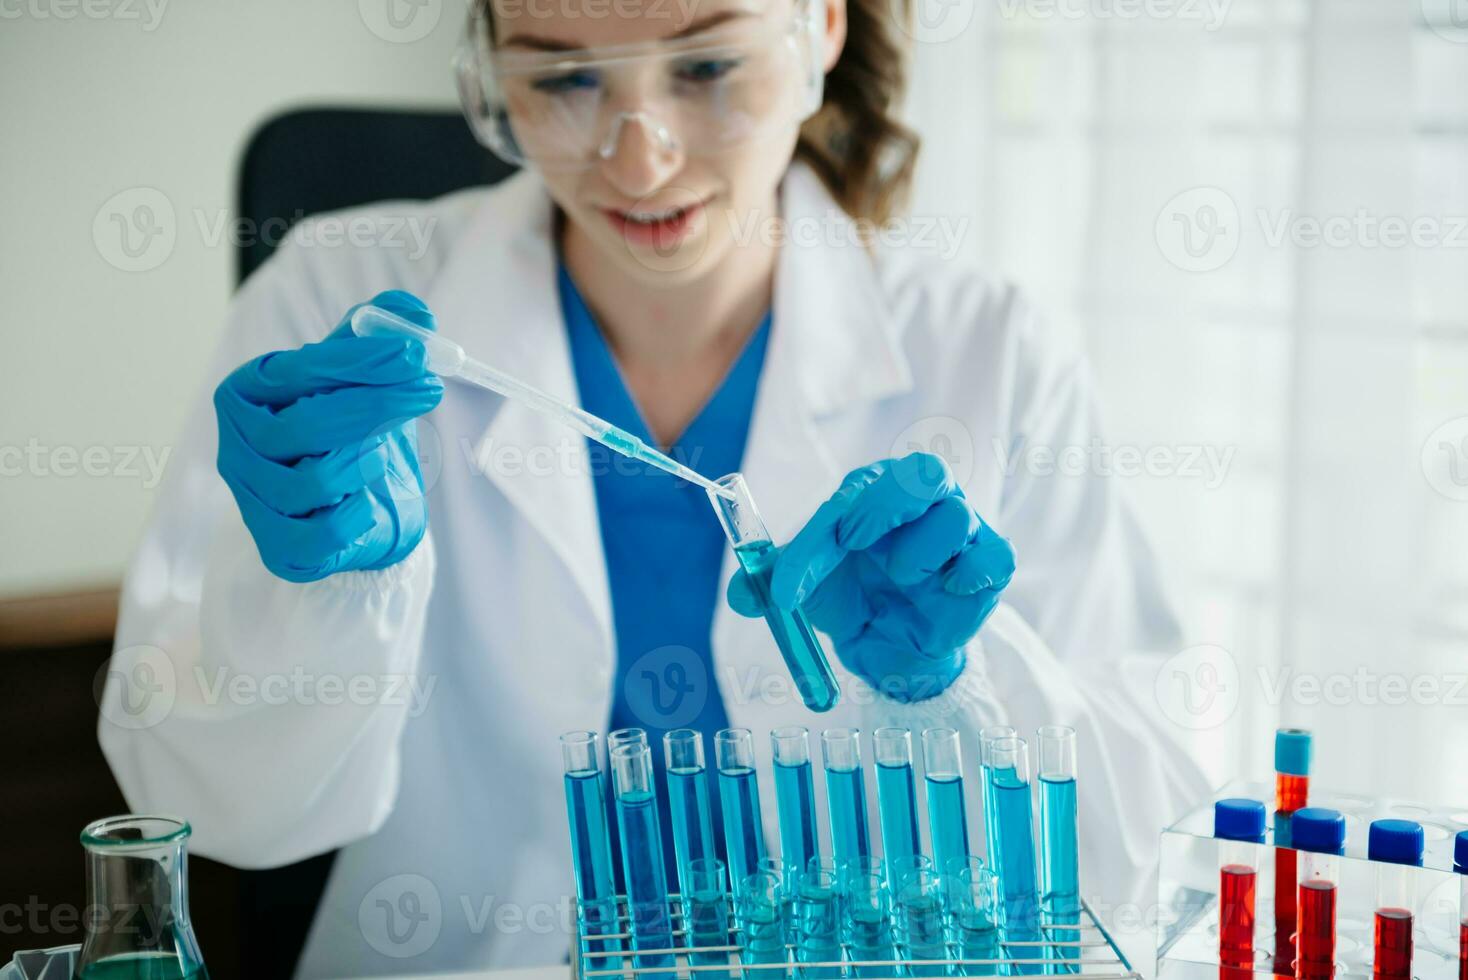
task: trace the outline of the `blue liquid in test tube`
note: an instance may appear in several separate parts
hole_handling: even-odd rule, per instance
[[[956,959],[987,962],[960,963],[955,970],[959,976],[991,976],[1001,973],[997,961],[1003,958],[1001,943],[1002,901],[999,892],[997,875],[975,859],[950,879],[945,891],[948,896],[952,943]]]
[[[659,816],[650,749],[645,743],[627,742],[612,749],[611,762],[633,944],[635,950],[672,950],[673,933]],[[674,956],[667,952],[636,955],[636,965],[642,970],[669,968],[669,972],[640,973],[639,978],[654,977],[658,980],[673,980]]]
[[[771,738],[780,833],[781,860],[787,873],[799,875],[811,858],[820,853],[814,799],[812,767],[809,750],[808,731],[803,725],[772,729]]]
[[[680,892],[686,901],[692,886],[690,865],[696,860],[717,858],[702,734],[695,729],[678,729],[665,733],[664,741],[669,804]]]
[[[1041,917],[1047,940],[1076,939],[1080,918],[1080,895],[1078,875],[1078,838],[1075,730],[1065,726],[1045,726],[1038,731],[1041,841],[1040,884]],[[1080,958],[1081,948],[1077,945],[1058,942],[1052,947],[1055,960],[1073,960]],[[1055,964],[1054,973],[1080,973],[1079,964]]]
[[[993,782],[988,761],[989,753],[986,744],[1000,738],[1014,737],[1018,734],[1012,726],[990,726],[979,731],[981,775],[981,797],[984,820],[986,854],[988,859],[989,866],[997,869],[998,841],[997,833],[996,806],[993,796]]]
[[[574,731],[561,736],[565,793],[581,933],[587,938],[585,952],[595,954],[613,953],[621,949],[616,939],[597,940],[591,937],[618,933],[616,892],[606,798],[606,786],[601,769],[597,733],[588,731]],[[620,969],[620,957],[597,955],[585,960],[586,969]]]
[[[969,855],[969,848],[959,732],[953,729],[935,728],[923,731],[922,738],[924,751],[926,795],[935,869],[941,876],[955,863],[961,864]]]
[[[892,870],[895,862],[921,854],[910,732],[907,728],[885,727],[876,729],[873,734],[873,745],[883,853],[889,880],[896,880]]]
[[[743,964],[767,967],[762,969],[747,969],[743,971],[745,980],[770,980],[787,976],[789,971],[768,968],[768,964],[787,963],[787,930],[784,911],[785,891],[783,881],[775,875],[760,873],[742,879],[736,888],[736,909],[741,947],[740,959]]]
[[[859,730],[854,728],[825,729],[822,736],[834,864],[837,869],[871,855],[870,837],[867,816],[865,786],[860,753]]]
[[[764,609],[765,620],[790,671],[797,690],[806,707],[815,712],[829,711],[838,702],[840,691],[834,672],[815,632],[802,609],[782,610],[771,600],[770,585],[777,552],[771,537],[753,502],[742,474],[736,473],[717,479],[716,483],[733,494],[732,499],[710,490],[708,494],[737,557]]]
[[[801,877],[795,892],[794,921],[797,961],[802,964],[814,964],[800,967],[799,976],[808,980],[830,980],[842,976],[841,919],[836,875],[830,871],[809,869]]]
[[[715,947],[727,947],[733,943],[728,917],[728,893],[725,864],[717,858],[699,858],[690,862],[688,883],[683,885],[688,943],[693,948],[707,950],[690,954],[690,964],[696,966],[726,965],[729,961],[728,951],[714,951]],[[706,980],[728,980],[728,971],[698,971],[697,976]]]
[[[849,878],[845,888],[846,913],[845,930],[851,960],[881,963],[899,959],[892,917],[891,895],[884,874],[868,873]],[[852,967],[853,974],[860,978],[894,977],[901,974],[897,966],[867,965]]]
[[[715,734],[716,761],[719,771],[719,791],[729,873],[735,896],[739,898],[739,883],[757,873],[759,862],[766,854],[756,773],[752,734],[748,729],[723,729]]]
[[[1040,935],[1032,806],[1027,744],[1023,738],[1006,737],[986,743],[995,802],[998,851],[993,865],[999,872],[1005,908],[1005,940],[1009,958],[1025,960],[1042,960],[1046,958]],[[1011,971],[1017,974],[1034,974],[1042,972],[1041,963],[1016,964]]]
[[[934,960],[941,961],[948,959],[943,896],[938,876],[930,870],[921,870],[909,877],[898,892],[897,903],[900,938],[907,959],[913,961],[909,968],[909,975],[913,977],[941,977],[947,975],[947,966],[940,963],[924,966],[922,961]]]

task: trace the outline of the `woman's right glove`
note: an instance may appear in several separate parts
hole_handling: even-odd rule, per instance
[[[425,348],[413,339],[354,336],[348,323],[354,306],[325,340],[296,349],[270,353],[241,365],[216,390],[214,399],[219,431],[218,471],[231,489],[265,566],[275,575],[292,582],[312,582],[340,571],[383,569],[405,558],[419,544],[427,528],[427,504],[418,460],[415,418],[433,409],[442,397],[442,380],[427,370]],[[369,304],[397,314],[426,329],[436,329],[433,316],[419,299],[401,290],[381,293]]]

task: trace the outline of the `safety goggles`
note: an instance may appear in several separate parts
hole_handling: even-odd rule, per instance
[[[696,36],[670,41],[551,52],[494,47],[487,2],[475,1],[455,63],[463,109],[478,140],[505,160],[553,172],[581,170],[613,157],[626,140],[644,140],[653,151],[664,154],[715,155],[773,132],[787,131],[820,109],[823,88],[822,29],[820,0],[794,0],[791,17],[740,17]]]

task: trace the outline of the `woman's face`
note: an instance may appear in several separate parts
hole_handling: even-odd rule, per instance
[[[763,53],[746,58],[696,54],[632,61],[549,76],[527,76],[510,86],[511,118],[524,149],[572,226],[596,254],[637,280],[666,284],[693,281],[731,257],[738,246],[766,240],[775,214],[776,189],[793,155],[800,119],[792,109],[804,86],[788,36],[794,0],[494,0],[496,47],[504,53],[563,51],[569,56],[582,49],[659,42],[693,45],[734,37]],[[577,139],[593,149],[579,154],[575,166],[553,165],[536,146],[535,128],[523,121],[529,118],[547,119],[543,127],[564,142]],[[737,139],[733,135],[753,126],[753,134]]]

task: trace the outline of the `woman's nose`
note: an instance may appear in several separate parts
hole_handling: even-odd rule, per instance
[[[643,197],[659,189],[682,168],[684,161],[683,147],[665,124],[647,112],[620,112],[612,121],[598,150],[604,173],[617,189],[630,197]]]

